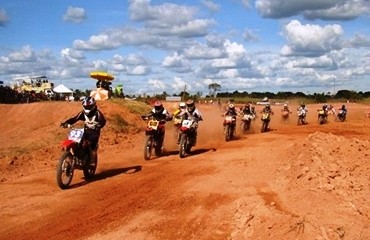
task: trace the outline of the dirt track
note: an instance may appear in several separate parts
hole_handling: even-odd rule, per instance
[[[295,126],[296,116],[294,110],[288,125],[280,121],[280,107],[273,107],[275,114],[271,123],[272,131],[261,134],[259,130],[260,121],[256,120],[250,133],[243,135],[238,130],[237,139],[225,143],[222,132],[222,119],[220,111],[214,105],[200,105],[205,121],[200,124],[198,144],[193,150],[193,155],[183,159],[179,158],[172,129],[168,127],[166,135],[165,156],[147,161],[143,159],[143,133],[118,136],[107,130],[103,130],[97,174],[93,181],[85,182],[80,171],[76,172],[71,188],[63,191],[58,188],[55,181],[55,166],[60,153],[58,145],[67,132],[58,128],[59,122],[79,110],[79,103],[40,103],[25,105],[0,105],[0,112],[4,119],[0,126],[0,226],[0,239],[150,239],[339,239],[370,239],[370,173],[369,150],[370,119],[364,117],[370,107],[350,103],[348,119],[345,123],[334,122],[331,115],[329,124],[319,126],[316,121],[316,106],[309,106],[309,124],[305,126]],[[104,101],[99,106],[108,117],[114,112],[125,114],[125,110]],[[19,158],[11,157],[16,151],[22,154]],[[50,147],[39,147],[41,141]],[[133,122],[136,117],[126,114]]]

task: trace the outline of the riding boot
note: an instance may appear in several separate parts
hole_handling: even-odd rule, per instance
[[[89,162],[86,164],[96,163],[97,157],[97,150],[90,150],[89,155]]]

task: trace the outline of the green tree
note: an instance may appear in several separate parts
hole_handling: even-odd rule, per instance
[[[221,90],[221,85],[216,83],[213,83],[208,86],[210,91],[210,95],[211,95],[215,98],[216,98],[217,92]]]

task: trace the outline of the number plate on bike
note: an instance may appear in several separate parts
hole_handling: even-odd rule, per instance
[[[148,122],[148,126],[153,129],[157,129],[158,125],[159,125],[159,121],[155,120],[151,120]]]
[[[82,138],[84,131],[84,129],[82,128],[80,129],[74,129],[69,132],[68,139],[71,140],[75,141],[76,142],[80,142]]]
[[[190,128],[192,124],[192,121],[188,120],[183,120],[182,125],[184,127]]]

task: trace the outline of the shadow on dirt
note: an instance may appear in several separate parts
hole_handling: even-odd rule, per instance
[[[69,189],[77,188],[88,184],[94,182],[102,180],[122,174],[133,174],[142,170],[142,166],[141,165],[137,165],[135,166],[128,167],[124,168],[119,168],[106,170],[101,172],[97,174],[92,178],[87,180],[84,179],[82,182],[77,183],[70,186]]]
[[[215,151],[218,149],[214,148],[210,148],[208,149],[196,149],[191,151],[190,156],[193,156],[201,154],[207,152],[211,151]]]

